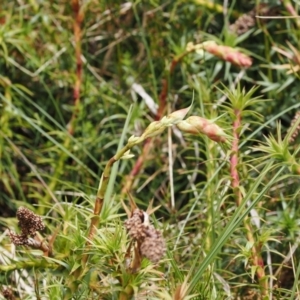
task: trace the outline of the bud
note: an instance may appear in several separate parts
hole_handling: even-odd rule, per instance
[[[189,106],[189,107],[175,111],[170,114],[169,115],[162,118],[160,122],[165,126],[168,126],[175,125],[184,119],[189,110],[191,106]]]
[[[252,65],[252,61],[250,57],[249,56],[244,54],[233,48],[228,46],[218,45],[214,42],[209,43],[207,43],[209,42],[203,43],[203,49],[212,54],[222,59],[240,67],[244,67],[248,68]]]
[[[129,150],[125,152],[120,159],[127,160],[125,159],[130,159],[134,157],[134,154],[132,154],[131,155],[130,150]]]
[[[176,125],[181,131],[193,134],[204,134],[214,141],[219,142],[225,142],[226,140],[225,136],[226,136],[225,132],[216,124],[214,123],[210,120],[197,116],[191,116],[184,121],[182,121]]]
[[[185,132],[192,134],[200,134],[201,132],[194,126],[193,126],[187,122],[186,121],[182,121],[175,125],[182,131]]]
[[[224,131],[216,124],[212,123],[204,128],[203,133],[209,137],[212,140],[216,142],[225,142],[226,140]]]
[[[189,52],[191,52],[195,50],[195,44],[194,46],[193,42],[189,42],[186,47],[186,51]]]
[[[128,143],[137,143],[139,141],[140,137],[137,137],[133,135],[128,139]]]
[[[240,52],[234,48],[227,46],[219,45],[214,41],[207,41],[202,43],[194,45],[192,42],[189,42],[186,47],[186,51],[190,52],[194,51],[202,55],[204,50],[222,59],[240,67],[249,67],[252,65],[252,61],[250,57]]]
[[[150,137],[153,137],[163,132],[165,128],[165,126],[160,122],[162,121],[155,121],[151,123],[150,123],[148,127],[145,130],[141,137],[143,140]]]

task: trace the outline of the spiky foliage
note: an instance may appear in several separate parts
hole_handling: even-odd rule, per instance
[[[296,1],[190,1],[133,2],[88,0],[56,1],[13,1],[3,0],[0,13],[0,224],[0,298],[11,299],[148,299],[295,299],[299,289],[299,157],[298,135],[299,87],[299,21]],[[150,198],[160,208],[151,209]]]

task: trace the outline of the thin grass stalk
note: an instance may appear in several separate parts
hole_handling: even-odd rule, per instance
[[[129,150],[135,145],[129,142],[114,156],[110,159],[106,165],[100,180],[94,207],[93,215],[89,229],[87,242],[86,245],[87,250],[91,245],[96,231],[100,222],[100,214],[102,210],[104,202],[104,199],[108,184],[112,166],[116,162]],[[86,250],[82,260],[83,266],[86,265],[89,255]]]
[[[157,84],[154,66],[148,41],[147,41],[145,28],[144,27],[140,19],[139,14],[137,10],[137,5],[140,3],[136,2],[138,3],[133,5],[133,10],[135,18],[141,30],[140,32],[142,41],[145,47],[146,52],[150,70],[151,74],[152,83],[153,87],[153,93],[155,97],[155,99],[158,99],[157,90]]]
[[[291,293],[289,300],[296,299],[295,297],[297,293],[299,296],[299,289],[298,285],[300,277],[300,263],[298,263],[297,270],[294,268],[296,267],[294,262],[292,259],[294,273],[295,275],[295,279]]]
[[[196,272],[191,279],[189,289],[189,294],[193,291],[201,279],[204,272],[213,261],[220,251],[222,247],[226,242],[234,231],[239,225],[246,218],[250,211],[264,196],[268,191],[273,184],[277,181],[281,173],[284,171],[285,167],[281,167],[274,175],[270,180],[267,185],[263,185],[261,190],[258,194],[254,196],[259,186],[262,185],[263,181],[273,164],[270,160],[265,166],[253,184],[247,192],[240,207],[238,207],[227,224],[224,229],[220,234],[218,239],[216,239],[211,249],[206,256],[200,265],[194,264],[195,268],[191,268],[190,274],[192,274],[193,269],[197,271]],[[251,197],[255,196],[251,204],[247,206],[247,203]],[[202,250],[199,250],[199,255]]]
[[[136,177],[141,171],[146,160],[150,150],[152,146],[152,139],[150,138],[145,141],[142,151],[140,155],[136,161],[129,175],[127,175],[122,190],[121,194],[124,195],[129,191],[131,190],[134,180]]]
[[[63,209],[63,208],[53,192],[48,186],[41,175],[39,173],[37,169],[27,158],[22,152],[20,148],[12,142],[12,140],[5,136],[0,132],[0,136],[5,138],[4,139],[10,144],[11,147],[18,156],[22,159],[31,170],[36,177],[40,182],[41,184],[52,198],[55,203],[56,204],[61,215],[64,215],[65,213]],[[1,156],[1,151],[0,154]]]
[[[166,109],[167,102],[167,98],[169,87],[169,77],[173,74],[174,70],[177,65],[182,59],[184,57],[190,52],[184,51],[183,53],[175,57],[171,62],[169,70],[166,77],[162,81],[162,88],[161,92],[159,96],[159,105],[157,113],[154,119],[157,121],[161,119]],[[132,169],[129,175],[126,177],[124,186],[122,190],[122,195],[124,195],[131,190],[135,177],[140,173],[143,167],[145,161],[152,146],[152,139],[150,138],[146,140],[146,141],[143,147],[142,152]]]
[[[236,203],[239,208],[242,204],[243,198],[240,187],[240,180],[238,171],[239,159],[238,155],[239,151],[239,138],[240,140],[239,132],[241,125],[242,118],[240,109],[234,109],[234,114],[236,117],[233,123],[233,131],[232,154],[230,160],[230,171],[232,179],[231,183],[236,200]],[[255,272],[257,276],[262,296],[267,296],[268,288],[268,284],[264,268],[263,260],[261,254],[261,245],[257,245],[253,233],[253,229],[248,217],[245,217],[243,221],[246,230],[246,234],[248,242],[252,245],[251,249],[252,255],[252,263],[255,267]]]
[[[75,125],[77,118],[79,110],[80,100],[80,93],[82,77],[82,70],[81,47],[81,39],[82,35],[81,26],[84,16],[80,9],[80,5],[79,0],[72,0],[72,7],[74,14],[74,26],[73,24],[75,47],[76,68],[75,75],[75,84],[73,90],[74,104],[73,113],[69,122],[67,126],[67,130],[69,134],[67,135],[63,146],[65,149],[69,149],[71,141],[71,136],[74,135]],[[64,151],[60,156],[60,157],[55,169],[54,175],[49,185],[49,189],[52,191],[55,190],[58,180],[58,179],[63,172],[65,162],[67,158],[67,155]],[[48,203],[50,198],[50,194],[46,194],[45,203]]]
[[[76,75],[75,83],[73,91],[74,103],[74,108],[72,116],[70,121],[68,125],[68,131],[70,135],[74,134],[76,120],[78,115],[80,102],[80,94],[82,78],[83,66],[81,56],[82,56],[81,45],[81,41],[82,33],[81,26],[84,16],[80,9],[80,5],[79,0],[72,0],[72,7],[74,14],[74,24],[73,28],[74,32],[75,50],[76,68],[75,77]]]
[[[209,233],[206,238],[205,242],[206,250],[208,251],[210,250],[215,238],[214,239],[215,234],[214,230],[215,214],[216,212],[214,208],[215,194],[215,187],[216,181],[213,175],[214,175],[215,165],[215,150],[214,152],[215,145],[213,141],[209,140],[207,142],[207,150],[206,174],[207,178],[213,178],[207,186],[206,193],[206,199],[208,199],[208,206],[209,204],[208,210],[209,212],[207,216],[207,228],[209,228]]]
[[[42,135],[48,140],[56,146],[70,157],[79,165],[95,178],[98,178],[97,174],[90,169],[79,159],[63,145],[60,143],[33,121],[33,119],[29,117],[21,111],[21,110],[11,103],[5,98],[4,98],[2,94],[0,94],[0,99],[3,100],[6,105],[18,112],[18,115],[29,124]],[[19,95],[25,96],[19,91],[21,90],[15,90],[21,94]]]
[[[14,86],[11,86],[12,90],[19,95],[31,105],[41,114],[47,118],[50,122],[52,124],[56,126],[58,130],[64,132],[66,128],[64,126],[54,119],[54,117],[52,116],[40,106],[30,98],[24,94],[21,90]],[[83,148],[82,151],[96,164],[98,164],[98,161],[87,149]],[[74,136],[70,136],[71,141],[77,146],[81,145],[81,141],[80,143]],[[71,153],[67,154],[80,165],[84,167],[85,167],[84,163],[79,161],[74,155],[73,158]],[[94,178],[98,178],[98,175],[88,168],[86,166],[86,169]],[[47,85],[44,85],[44,86],[48,93],[49,93]],[[7,105],[11,106],[11,103],[7,104]],[[45,134],[41,132],[44,136]]]

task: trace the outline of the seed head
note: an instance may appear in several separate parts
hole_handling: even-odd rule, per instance
[[[18,224],[21,229],[23,235],[27,236],[29,235],[33,237],[36,233],[36,231],[40,231],[44,229],[46,227],[45,226],[42,221],[42,218],[34,213],[28,209],[24,207],[20,207],[17,211],[16,215],[18,220],[19,220]]]
[[[16,245],[30,245],[30,237],[34,237],[37,231],[43,230],[45,227],[44,223],[42,222],[42,218],[34,213],[28,209],[24,207],[20,207],[17,211],[16,215],[18,220],[18,224],[21,230],[21,234],[16,234],[16,233],[9,230],[8,234],[12,242]]]
[[[156,263],[161,259],[164,254],[166,250],[165,242],[163,238],[162,233],[158,230],[154,228],[154,226],[149,223],[149,215],[145,212],[139,209],[135,209],[132,215],[129,219],[124,222],[125,227],[130,237],[137,243],[137,247],[139,247],[140,254],[145,257],[149,259],[151,262]]]
[[[147,228],[144,223],[144,213],[142,210],[136,209],[135,209],[131,218],[125,221],[124,223],[128,233],[131,238],[136,240],[139,241],[143,240],[147,235],[146,232]]]
[[[162,235],[160,231],[153,228],[152,227],[150,231],[149,229],[149,236],[145,238],[141,245],[140,249],[142,256],[146,257],[147,258],[153,263],[158,263],[161,258],[164,254],[166,250],[166,247],[165,242]]]
[[[10,238],[12,243],[18,246],[23,245],[27,245],[28,243],[28,237],[26,235],[20,234],[20,235],[13,232],[9,230],[8,233],[8,234]]]
[[[6,299],[10,300],[14,300],[15,298],[13,292],[10,288],[7,288],[3,290],[2,293],[3,297]]]

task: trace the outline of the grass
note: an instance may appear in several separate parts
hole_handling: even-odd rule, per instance
[[[264,4],[260,1],[170,1],[130,2],[116,1],[74,1],[35,2],[4,1],[0,13],[0,229],[0,299],[299,299],[299,183],[299,72],[300,68],[298,2],[284,1]],[[45,228],[31,237],[23,233],[33,224],[22,226],[19,207],[25,207],[37,214],[29,218],[44,222]]]

